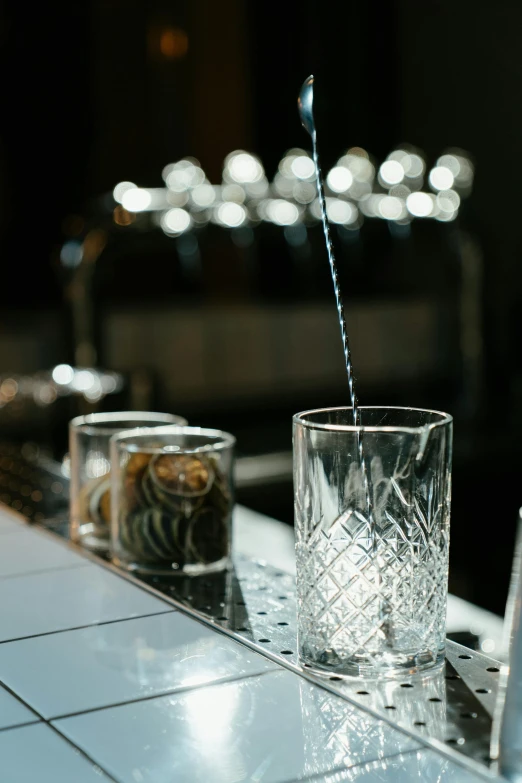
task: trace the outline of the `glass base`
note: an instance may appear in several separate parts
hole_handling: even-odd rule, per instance
[[[413,654],[393,652],[386,652],[374,657],[366,656],[354,656],[340,663],[337,661],[329,666],[327,650],[321,657],[321,661],[316,660],[303,652],[299,651],[299,660],[302,666],[315,674],[322,676],[345,678],[371,678],[378,679],[395,678],[401,675],[412,675],[429,670],[435,670],[443,666],[446,652],[442,650],[436,654],[432,651],[425,651]]]
[[[169,568],[163,564],[156,566],[153,564],[143,564],[131,561],[126,561],[119,557],[115,556],[112,560],[114,564],[131,572],[137,572],[143,574],[155,576],[197,576],[226,570],[231,564],[231,560],[228,556],[216,562],[207,564],[188,564],[180,568],[176,563]]]
[[[80,546],[96,553],[105,554],[110,550],[110,538],[108,529],[97,526],[91,523],[85,523],[83,524],[71,524],[70,531],[71,541]]]

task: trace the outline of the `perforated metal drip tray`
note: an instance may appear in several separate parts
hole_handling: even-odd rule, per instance
[[[448,640],[446,666],[432,674],[408,676],[388,681],[379,681],[360,678],[318,677],[299,666],[296,645],[297,630],[296,620],[295,578],[265,564],[236,556],[234,571],[197,578],[180,578],[165,580],[155,577],[142,580],[188,610],[232,633],[274,660],[296,669],[315,681],[369,710],[381,714],[385,719],[427,739],[438,741],[485,765],[489,765],[489,744],[500,663]]]
[[[161,594],[175,605],[217,627],[265,655],[369,711],[402,728],[440,750],[444,748],[452,755],[456,751],[486,767],[490,766],[489,745],[500,663],[451,641],[447,645],[447,659],[444,667],[431,674],[408,676],[387,681],[379,681],[360,678],[318,677],[299,665],[296,642],[297,636],[295,578],[266,564],[237,556],[232,570],[198,577],[177,577],[167,578],[122,574]],[[61,536],[67,538],[67,527],[59,520],[51,520],[41,525]]]

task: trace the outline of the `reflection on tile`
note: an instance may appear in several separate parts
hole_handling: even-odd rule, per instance
[[[96,759],[122,783],[171,783],[195,782],[229,783],[250,780],[277,783],[304,777],[313,769],[317,773],[324,773],[333,768],[338,755],[336,733],[341,731],[346,748],[344,764],[355,764],[420,747],[414,740],[287,671],[278,671],[232,683],[208,686],[181,694],[161,697],[64,719],[56,722],[60,730]],[[315,734],[309,720],[318,720]],[[327,701],[340,702],[338,706],[327,705]],[[352,732],[348,738],[347,720]]]
[[[346,679],[338,684],[340,692],[366,706],[389,716],[397,724],[420,733],[424,736],[455,744],[469,757],[482,759],[488,754],[491,729],[491,719],[481,703],[472,683],[458,676],[448,660],[442,669],[420,673],[413,676],[383,680],[378,683],[364,679]],[[481,679],[477,684],[483,685],[484,669],[483,665],[479,672]],[[483,697],[494,700],[489,693]],[[469,719],[470,714],[474,714],[474,720]]]
[[[324,748],[328,749],[331,768],[351,767],[369,759],[379,759],[402,750],[418,747],[418,743],[399,733],[384,722],[377,720],[364,711],[349,707],[345,701],[339,698],[332,698],[330,693],[320,688],[313,689],[301,687],[301,701],[303,720],[303,730],[306,752],[305,773],[310,776],[316,775],[324,771]]]
[[[39,721],[39,717],[21,703],[16,697],[12,695],[6,690],[0,686],[0,729]]]
[[[2,535],[0,551],[0,577],[5,577],[61,568],[82,567],[89,564],[89,561],[70,549],[63,543],[35,529],[27,528]]]
[[[0,505],[0,534],[4,533],[20,531],[26,529],[21,520],[16,522],[17,518]]]
[[[0,732],[0,755],[2,766],[1,780],[10,783],[38,783],[108,783],[110,779],[98,767],[94,765],[44,723]]]
[[[423,750],[410,753],[400,754],[392,758],[371,762],[346,770],[328,774],[322,777],[314,779],[314,783],[405,783],[405,781],[424,781],[431,783],[481,783],[485,778],[461,766],[431,750]]]
[[[17,641],[0,645],[0,669],[3,681],[43,715],[49,718],[163,693],[225,678],[237,678],[278,668],[260,655],[197,622],[177,612]]]
[[[393,721],[409,728],[415,726],[422,729],[426,735],[444,741],[448,735],[447,700],[447,685],[445,666],[439,669],[407,677],[397,677],[392,679],[378,681],[362,678],[349,678],[338,683],[339,691],[348,697],[357,700],[363,705],[385,714],[388,709],[393,716]],[[409,687],[402,687],[406,681]]]
[[[169,608],[167,604],[97,565],[88,565],[84,567],[52,571],[0,580],[0,604],[1,608],[0,641],[8,640],[86,625],[162,612]]]

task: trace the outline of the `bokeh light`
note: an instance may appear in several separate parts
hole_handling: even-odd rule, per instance
[[[381,217],[388,220],[398,220],[405,217],[407,213],[403,200],[394,196],[387,195],[381,198],[378,205],[378,210]]]
[[[52,378],[54,382],[60,385],[67,385],[71,383],[74,377],[74,372],[73,368],[69,365],[65,364],[61,364],[55,366],[52,372]]]
[[[113,197],[116,202],[121,204],[124,194],[129,190],[136,189],[137,185],[135,183],[124,181],[117,184],[114,188],[113,193]]]
[[[278,164],[278,170],[284,177],[291,178],[295,178],[295,175],[292,170],[292,165],[294,160],[299,157],[307,157],[311,159],[310,155],[304,150],[300,148],[293,148],[288,150]]]
[[[176,236],[181,234],[189,228],[191,224],[191,217],[189,213],[182,208],[175,207],[164,213],[161,219],[161,226],[165,233],[166,233]]]
[[[458,189],[461,193],[468,194],[472,187],[474,175],[474,167],[468,155],[461,150],[450,150],[438,158],[437,165],[449,169],[454,177],[454,188]]]
[[[328,174],[326,181],[329,188],[336,193],[344,193],[348,191],[352,185],[354,180],[353,175],[349,169],[345,166],[336,165]]]
[[[128,226],[132,224],[136,218],[135,214],[129,212],[125,209],[119,204],[118,204],[113,211],[113,219],[115,224],[121,226]]]
[[[399,184],[404,179],[405,171],[401,163],[396,160],[388,160],[383,162],[379,170],[378,179],[381,185],[388,186]]]
[[[357,220],[358,214],[357,208],[353,205],[350,202],[338,199],[328,198],[326,201],[326,210],[328,218],[331,222],[344,225],[353,223]]]
[[[294,176],[302,180],[307,180],[315,177],[315,165],[312,159],[306,155],[300,155],[295,157],[294,157],[290,165],[291,171]]]
[[[159,49],[162,56],[167,59],[181,59],[187,54],[188,48],[188,38],[187,34],[183,29],[176,27],[167,27],[161,31],[159,42]]]
[[[286,226],[294,224],[299,220],[299,211],[296,205],[289,201],[282,199],[273,199],[267,204],[266,213],[269,220],[274,223],[281,226]]]
[[[62,246],[60,250],[60,260],[63,266],[70,269],[74,269],[81,263],[83,256],[83,248],[82,243],[78,240],[67,240]]]
[[[434,190],[438,191],[452,189],[454,182],[454,176],[451,170],[445,166],[438,165],[431,170],[429,176],[429,181],[430,185]]]
[[[431,215],[434,209],[434,205],[435,203],[434,198],[431,194],[424,192],[416,192],[409,195],[406,201],[406,206],[409,212],[415,217],[427,217]]]
[[[247,220],[247,214],[245,208],[241,205],[234,202],[224,202],[217,207],[216,216],[216,220],[224,226],[231,228],[235,228],[240,226]]]
[[[252,183],[259,182],[264,176],[264,170],[258,158],[251,154],[241,150],[237,150],[229,154],[225,160],[224,173],[224,179],[230,181],[241,183]]]
[[[134,187],[128,189],[122,194],[121,201],[122,206],[129,212],[137,213],[146,210],[151,205],[152,197],[148,189]]]
[[[196,159],[189,159],[187,158],[165,167],[162,173],[166,184],[169,189],[175,192],[179,192],[197,187],[203,183],[206,179],[203,170]]]
[[[216,199],[216,194],[215,189],[211,184],[205,183],[195,187],[192,191],[191,197],[194,204],[200,207],[207,207],[212,205]]]

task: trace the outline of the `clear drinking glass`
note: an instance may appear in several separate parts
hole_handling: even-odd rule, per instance
[[[110,468],[109,443],[112,436],[122,431],[136,428],[166,425],[187,425],[186,420],[179,416],[164,413],[124,411],[126,412],[99,413],[76,417],[69,424],[70,476],[70,531],[71,539],[90,549],[101,552],[108,551],[110,540]]]
[[[307,411],[294,416],[294,481],[298,608],[298,643],[301,662],[317,670],[339,675],[392,676],[401,672],[415,672],[441,663],[444,657],[448,567],[451,485],[452,417],[442,412],[406,408],[363,407],[359,408],[361,425],[354,427],[352,408],[336,408]]]
[[[232,474],[235,437],[219,430],[190,427],[162,427],[149,430],[135,430],[115,436],[111,441],[112,487],[112,549],[115,562],[129,569],[154,574],[198,574],[225,569],[230,563],[232,514],[234,498]]]

